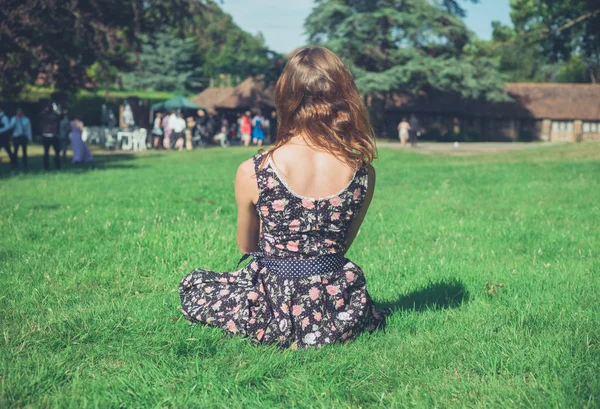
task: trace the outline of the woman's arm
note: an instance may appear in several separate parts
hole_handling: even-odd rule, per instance
[[[237,170],[235,186],[235,195],[238,208],[237,229],[237,241],[238,247],[243,254],[247,253],[259,251],[260,220],[255,207],[258,200],[258,189],[254,166],[253,159],[249,159],[241,164]]]
[[[349,233],[346,247],[346,251],[348,250],[356,237],[359,231],[361,225],[366,215],[374,194],[376,180],[376,176],[375,169],[369,164],[367,168],[368,172],[368,180],[366,196],[362,206],[358,214],[351,225]]]

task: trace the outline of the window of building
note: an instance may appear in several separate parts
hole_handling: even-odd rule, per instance
[[[600,133],[600,122],[584,122],[583,125],[583,132],[586,133]]]
[[[552,131],[557,132],[572,132],[573,130],[573,122],[571,121],[553,121],[552,124]]]

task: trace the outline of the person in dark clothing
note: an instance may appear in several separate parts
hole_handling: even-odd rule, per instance
[[[270,143],[274,143],[276,139],[277,133],[277,126],[278,128],[277,121],[277,113],[276,111],[272,111],[270,121],[269,134],[270,132]]]
[[[46,105],[41,114],[40,122],[44,152],[43,161],[44,169],[49,170],[49,152],[51,147],[53,148],[55,156],[54,158],[55,166],[57,170],[61,168],[60,147],[60,141],[57,134],[58,133],[59,115],[53,111],[50,105]]]
[[[409,134],[409,141],[412,147],[416,145],[418,136],[420,136],[420,125],[418,120],[414,114],[411,114],[409,122],[410,127]]]
[[[220,122],[217,117],[213,114],[209,114],[206,124],[206,129],[208,140],[208,141],[212,142],[212,140],[215,135],[217,127],[218,126]]]
[[[208,132],[207,131],[207,117],[205,111],[201,109],[199,109],[196,116],[195,121],[196,125],[194,131],[194,141],[196,141],[196,145],[199,146],[203,144],[207,137]]]
[[[17,168],[17,159],[13,152],[10,144],[12,133],[13,124],[8,116],[3,111],[2,107],[0,107],[0,149],[4,148],[7,153],[9,157],[10,163],[12,168],[15,169]]]

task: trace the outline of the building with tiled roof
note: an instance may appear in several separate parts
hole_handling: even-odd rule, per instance
[[[451,130],[455,133],[466,131],[478,135],[480,140],[496,141],[527,140],[558,141],[573,141],[600,140],[600,84],[528,83],[506,83],[505,92],[512,98],[512,102],[496,103],[465,99],[455,93],[421,94],[414,96],[394,95],[387,104],[387,112],[389,131],[394,133],[396,124],[402,117],[415,114],[425,129],[436,130],[440,135]]]

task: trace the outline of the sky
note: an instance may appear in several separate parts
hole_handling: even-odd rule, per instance
[[[235,22],[243,29],[253,34],[262,32],[269,48],[282,53],[288,53],[298,47],[306,44],[306,38],[303,27],[304,20],[309,14],[312,8],[313,0],[223,0],[221,7],[227,12],[232,15]],[[463,2],[468,14],[466,21],[467,26],[482,39],[489,39],[491,35],[491,24],[492,20],[498,20],[506,24],[510,24],[510,14],[509,0],[479,0],[479,4],[473,4],[467,1]]]

